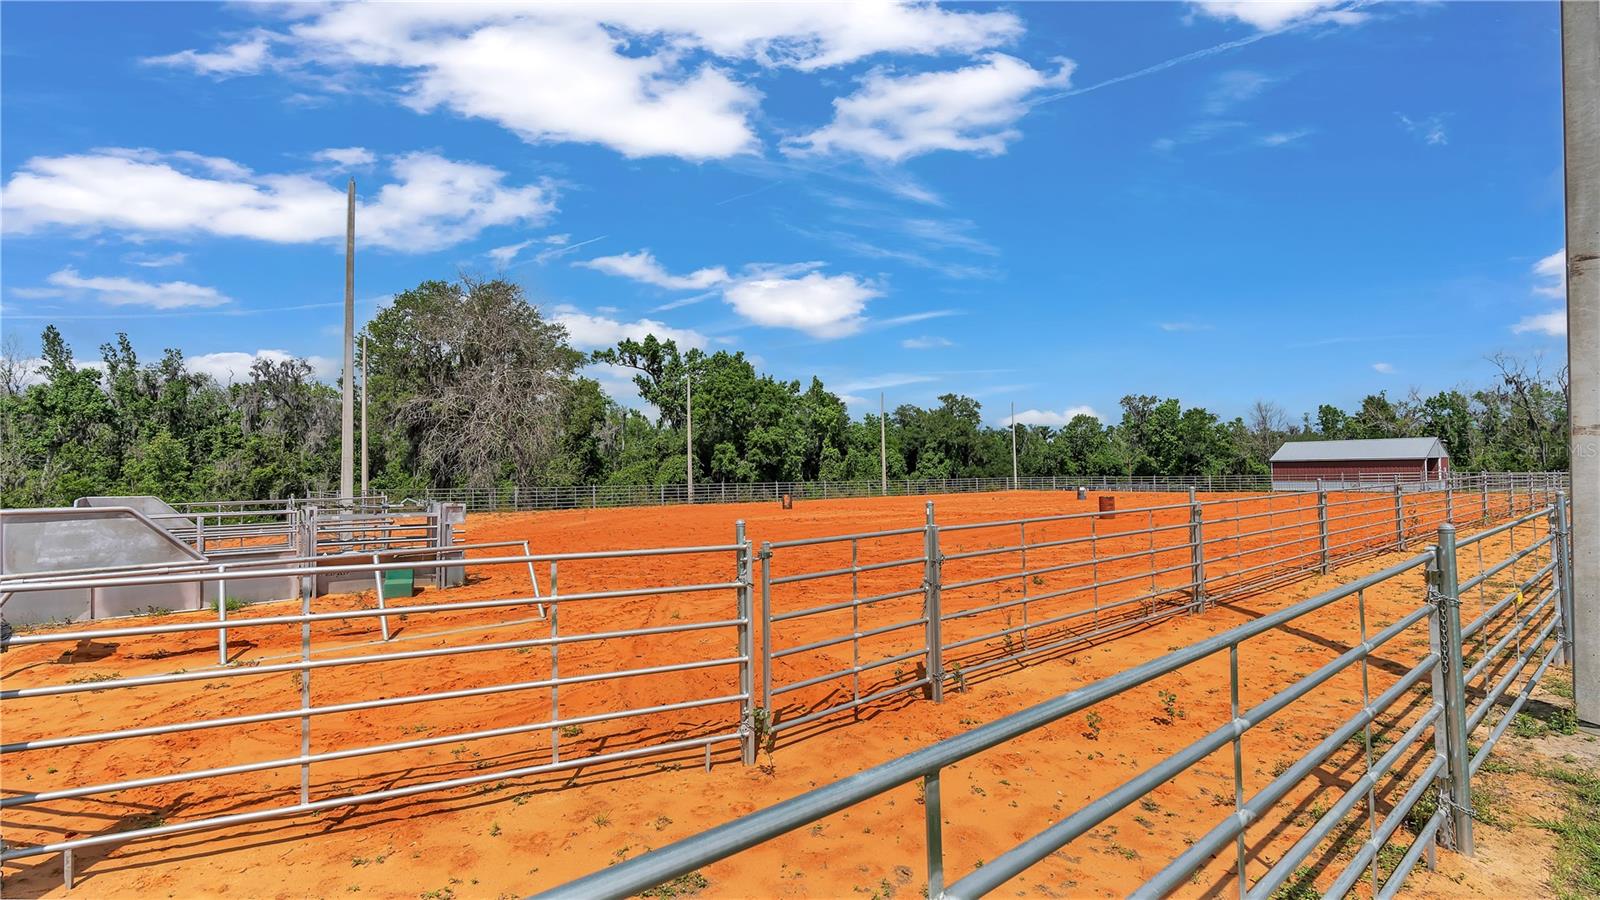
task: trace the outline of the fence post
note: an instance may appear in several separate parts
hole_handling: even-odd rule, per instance
[[[1554,540],[1554,575],[1558,592],[1557,598],[1562,622],[1561,634],[1562,652],[1557,660],[1570,665],[1574,659],[1574,598],[1571,574],[1571,560],[1569,540],[1567,498],[1564,491],[1556,491],[1552,525],[1555,531]]]
[[[751,547],[746,536],[745,523],[743,519],[735,521],[736,567],[736,616],[738,620],[739,686],[741,697],[739,730],[743,765],[752,765],[756,762],[757,738],[755,729],[752,618],[752,584]]]
[[[1447,814],[1446,825],[1450,827],[1452,847],[1465,856],[1474,856],[1474,846],[1466,720],[1466,703],[1456,549],[1456,531],[1453,525],[1443,524],[1438,529],[1434,563],[1432,592],[1437,623],[1445,739],[1446,781],[1441,787],[1440,801]]]
[[[1194,612],[1198,612],[1204,608],[1206,597],[1204,589],[1205,575],[1203,544],[1203,509],[1196,499],[1196,489],[1190,486],[1188,493],[1190,512],[1191,575],[1193,585],[1192,596]]]
[[[1449,523],[1453,524],[1453,486],[1447,478],[1444,483],[1445,499],[1445,521]]]
[[[929,697],[936,703],[942,702],[943,688],[940,585],[942,568],[938,534],[933,501],[927,501],[926,506],[925,545],[925,580],[924,584],[927,652],[925,674],[929,681]]]
[[[1317,478],[1317,510],[1320,560],[1320,571],[1322,575],[1327,575],[1329,571],[1329,539],[1327,494],[1323,479]]]
[[[1394,486],[1394,513],[1396,530],[1397,548],[1403,550],[1406,546],[1406,539],[1403,518],[1403,498],[1401,486],[1397,480]]]
[[[927,897],[934,898],[943,896],[944,883],[942,833],[942,803],[940,781],[940,774],[937,770],[924,776],[925,833],[927,862]]]
[[[228,661],[227,656],[227,629],[225,625],[227,620],[226,575],[226,565],[218,566],[219,580],[217,586],[217,605],[219,621],[224,626],[219,628],[218,641],[218,650],[219,666],[226,666]]]
[[[761,668],[762,690],[762,707],[765,727],[769,730],[775,723],[772,705],[772,653],[771,630],[771,603],[770,588],[772,551],[770,541],[764,541],[759,554],[761,574],[760,606],[762,658]]]

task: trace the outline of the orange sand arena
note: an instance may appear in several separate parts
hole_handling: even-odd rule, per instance
[[[942,705],[924,699],[921,604],[924,503],[932,498],[940,526],[1088,512],[1096,507],[1067,493],[1020,492],[949,496],[657,508],[472,516],[468,541],[528,540],[535,554],[732,544],[738,518],[754,545],[877,530],[908,533],[772,551],[771,577],[846,569],[845,574],[772,586],[772,614],[839,607],[772,624],[774,649],[826,645],[773,660],[775,685],[812,684],[778,694],[772,708],[779,726],[863,697],[861,705],[782,730],[751,767],[739,762],[740,671],[735,556],[731,549],[667,556],[570,560],[535,567],[541,594],[634,590],[630,597],[564,600],[557,608],[562,637],[644,628],[658,633],[539,646],[318,668],[309,673],[313,707],[662,666],[674,671],[524,689],[314,716],[311,754],[437,738],[431,746],[317,762],[310,767],[310,801],[485,775],[468,787],[76,851],[76,894],[91,896],[520,897],[665,844],[1114,673],[1411,555],[1443,515],[1439,499],[1406,498],[1400,521],[1413,550],[1395,553],[1395,512],[1387,495],[1330,495],[1339,552],[1371,557],[1291,580],[1316,554],[1314,494],[1272,500],[1247,495],[1204,507],[1208,589],[1222,598],[1193,615],[1189,508],[1182,494],[1116,494],[1117,515],[941,533],[944,584],[944,631],[947,680]],[[252,671],[301,659],[301,625],[248,625],[248,620],[299,612],[291,602],[230,613],[229,669],[215,671],[216,632],[204,630],[16,647],[0,659],[5,691],[70,684],[71,692],[6,701],[5,744],[301,709],[302,674]],[[945,770],[946,868],[956,878],[1230,718],[1226,653],[1099,705],[1093,722],[1077,716]],[[923,876],[922,810],[914,786],[703,870],[704,896],[920,896]],[[1223,749],[1011,884],[1042,895],[1113,895],[1152,874],[1232,808],[1232,749]],[[6,797],[298,755],[302,718],[288,715],[268,721],[5,754],[0,775]],[[6,809],[2,836],[11,848],[297,804],[301,766],[293,765]],[[496,608],[391,614],[392,641],[380,645],[375,617],[330,618],[312,626],[313,660],[550,638],[553,624],[534,606],[526,563],[470,567],[468,585],[389,602],[392,607],[527,597]],[[1255,704],[1358,642],[1356,606],[1343,600],[1241,648],[1242,704]],[[1247,795],[1361,707],[1361,682],[1351,669],[1244,738]],[[1252,878],[1302,832],[1307,810],[1325,806],[1361,773],[1355,750],[1337,755],[1251,832]],[[4,896],[62,896],[60,854],[8,861]],[[1366,592],[1366,627],[1373,632],[1424,602],[1417,571]],[[1370,690],[1374,697],[1427,652],[1426,618],[1372,659]],[[682,742],[686,748],[539,774],[491,779],[495,772],[552,764],[552,741],[565,762]],[[1465,494],[1453,506],[1463,534],[1507,513],[1504,494],[1489,511]],[[681,708],[534,731],[520,726],[673,704]],[[210,620],[211,612],[100,622],[105,630]],[[372,609],[371,592],[316,599],[316,613]],[[1389,733],[1403,732],[1423,706],[1420,692],[1381,720]],[[1204,870],[1196,895],[1230,884],[1232,855]],[[1495,576],[1488,589],[1526,578],[1539,564],[1531,558]],[[1525,533],[1482,541],[1485,558],[1501,559]],[[116,683],[179,671],[194,678],[145,688]],[[874,660],[893,660],[854,677],[821,677]],[[755,697],[761,703],[759,629],[753,626]],[[466,741],[450,735],[498,729],[516,732]],[[718,587],[672,594],[655,589],[682,584]],[[865,605],[843,600],[902,594]],[[1244,590],[1279,575],[1277,587]]]

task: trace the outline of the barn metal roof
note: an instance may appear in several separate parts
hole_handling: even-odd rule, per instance
[[[1449,456],[1437,437],[1418,438],[1365,439],[1349,440],[1300,441],[1285,442],[1271,458],[1272,462],[1398,460],[1406,460],[1445,457]]]

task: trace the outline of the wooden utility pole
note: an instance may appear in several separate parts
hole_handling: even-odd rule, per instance
[[[354,434],[354,335],[355,325],[354,304],[355,182],[353,177],[349,180],[347,192],[347,230],[345,274],[344,335],[343,357],[340,490],[342,498],[351,498],[354,492]]]

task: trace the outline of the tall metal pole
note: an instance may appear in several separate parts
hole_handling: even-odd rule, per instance
[[[1013,400],[1011,404],[1011,417],[1010,421],[1011,445],[1013,469],[1012,488],[1015,491],[1018,487],[1018,467],[1017,444],[1015,404]]]
[[[686,370],[686,467],[687,501],[692,504],[694,497],[693,462],[692,449],[692,374]]]
[[[1456,851],[1467,856],[1475,855],[1471,801],[1469,733],[1466,727],[1466,697],[1461,629],[1456,534],[1455,526],[1445,523],[1438,527],[1432,576],[1437,636],[1435,640],[1440,654],[1442,716],[1445,735],[1446,771],[1445,787],[1449,794],[1451,844]]]
[[[345,274],[344,335],[343,347],[340,494],[341,498],[350,498],[354,493],[353,461],[354,443],[353,439],[354,423],[354,288],[355,206],[356,190],[353,176],[348,182],[347,195],[347,230]]]
[[[361,412],[361,469],[360,490],[363,497],[367,496],[369,491],[369,453],[367,405],[368,391],[367,383],[368,373],[367,339],[363,334],[361,344],[361,398],[360,402]]]
[[[1574,650],[1573,672],[1576,712],[1579,721],[1600,728],[1600,4],[1589,2],[1561,3],[1565,151],[1566,241],[1570,441],[1572,562]]]
[[[881,481],[881,494],[887,496],[887,491],[886,418],[885,399],[884,393],[880,391],[880,459]]]

